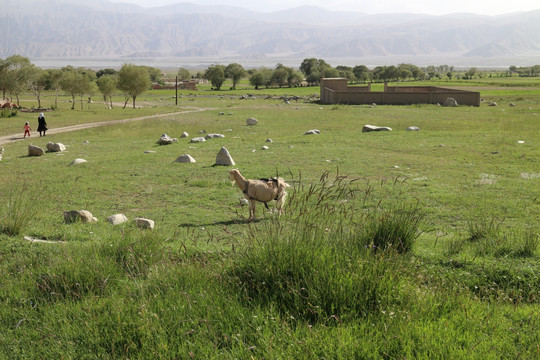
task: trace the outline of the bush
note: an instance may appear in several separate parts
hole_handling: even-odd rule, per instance
[[[11,236],[19,235],[22,230],[28,226],[36,214],[37,210],[35,206],[35,199],[30,199],[27,186],[23,185],[20,189],[15,189],[7,194],[2,194],[3,201],[0,207],[0,232]]]

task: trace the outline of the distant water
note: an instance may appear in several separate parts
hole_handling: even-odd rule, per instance
[[[165,70],[177,69],[183,67],[190,69],[205,69],[209,66],[215,64],[227,65],[231,63],[239,63],[247,69],[264,67],[273,68],[279,63],[298,69],[304,58],[281,57],[275,56],[270,57],[263,56],[256,58],[225,57],[221,58],[166,58],[162,57],[134,58],[81,58],[77,57],[69,58],[30,58],[31,62],[37,66],[44,69],[59,68],[70,65],[74,67],[84,67],[93,69],[114,68],[119,68],[125,63],[155,67]],[[401,63],[410,63],[422,67],[430,65],[448,65],[453,66],[457,69],[467,69],[471,67],[476,67],[480,69],[490,69],[501,70],[508,69],[511,65],[520,66],[530,66],[540,64],[539,57],[488,58],[454,57],[425,57],[421,56],[411,57],[387,56],[383,57],[355,58],[322,58],[332,66],[344,65],[348,66],[365,65],[370,68],[387,65],[397,65]]]

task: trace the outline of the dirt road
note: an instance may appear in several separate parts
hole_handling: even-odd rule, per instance
[[[47,131],[48,134],[55,134],[74,131],[86,129],[96,127],[105,126],[136,121],[139,121],[148,119],[165,117],[172,116],[189,113],[211,110],[213,110],[209,108],[195,108],[195,109],[163,114],[145,116],[141,117],[132,118],[108,121],[75,125],[58,128],[54,128]],[[0,136],[0,145],[2,145],[25,139],[20,133],[15,135]]]

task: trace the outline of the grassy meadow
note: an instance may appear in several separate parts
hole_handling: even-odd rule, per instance
[[[58,109],[44,113],[50,128],[159,115],[166,116],[38,137],[36,113],[19,112],[13,117],[0,119],[0,137],[20,133],[25,120],[33,127],[32,138],[0,145],[4,150],[0,173],[0,358],[28,359],[532,359],[540,356],[540,79],[488,78],[465,81],[443,81],[431,84],[481,91],[481,107],[322,105],[304,99],[320,92],[317,87],[254,90],[244,85],[233,91],[182,91],[176,107],[173,90],[148,91],[137,99],[138,109],[121,109],[121,95],[112,110],[96,99],[72,110],[67,96],[60,96]],[[240,205],[241,191],[228,179],[228,167],[213,166],[220,147],[225,146],[246,178],[281,176],[291,185],[282,217],[257,204],[257,221],[248,221],[248,208]],[[155,220],[153,231],[138,229],[131,221],[115,227],[105,220],[116,213]],[[63,211],[86,209],[100,220],[96,223],[64,224]],[[29,143],[44,148],[48,141],[64,143],[68,151],[27,157]],[[364,124],[392,127],[392,132],[361,133]],[[226,136],[192,144],[188,139],[215,132]],[[156,142],[164,132],[180,141],[162,147]],[[197,163],[174,163],[182,154],[190,154]],[[37,105],[29,93],[20,103],[28,109]],[[303,97],[288,104],[278,98],[285,95]],[[41,104],[52,106],[55,95],[47,94]],[[82,165],[68,166],[76,157],[88,160]],[[258,125],[246,126],[248,116],[258,119]],[[319,129],[320,135],[303,135],[310,129]],[[29,242],[24,236],[49,242]],[[415,125],[421,131],[405,131]]]

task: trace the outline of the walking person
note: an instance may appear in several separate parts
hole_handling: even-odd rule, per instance
[[[31,128],[30,127],[29,122],[26,122],[23,128],[24,130],[24,137],[25,139],[27,134],[30,138],[30,132]]]
[[[43,136],[45,136],[46,131],[48,130],[46,121],[43,113],[40,113],[39,117],[38,118],[38,126],[37,130],[39,133],[41,138],[43,132]]]

